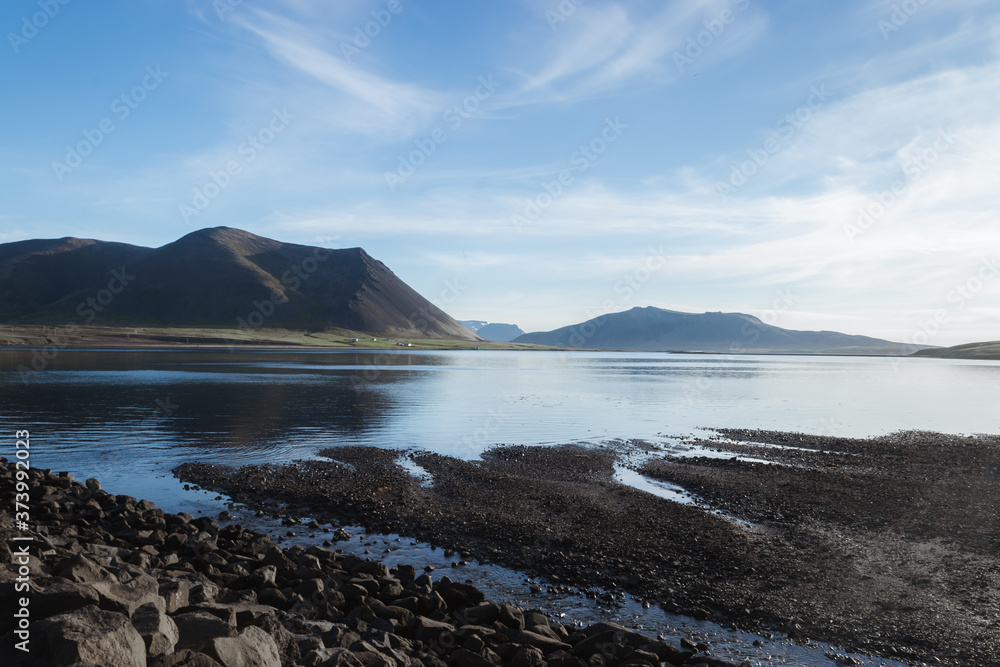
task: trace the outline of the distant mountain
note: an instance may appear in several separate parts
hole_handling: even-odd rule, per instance
[[[971,359],[1000,360],[1000,341],[990,341],[965,344],[942,348],[926,349],[915,352],[910,356],[958,359]]]
[[[494,323],[489,323],[484,321],[472,320],[461,320],[460,323],[485,340],[496,342],[509,342],[520,336],[526,333],[517,326],[512,324]]]
[[[341,328],[357,331],[419,337],[481,340],[398,278],[386,266],[358,248],[336,250],[284,243],[232,228],[221,227],[196,231],[157,249],[85,239],[33,240],[0,245],[0,322],[15,323],[181,326],[278,327],[305,329]]]
[[[655,351],[740,353],[873,354],[901,354],[905,348],[903,344],[864,336],[850,335],[829,331],[797,331],[772,326],[749,314],[710,312],[700,314],[684,313],[652,307],[635,307],[628,311],[608,314],[582,323],[546,332],[527,333],[513,342],[540,344],[572,348],[635,351]]]
[[[460,325],[461,324],[473,332],[478,332],[479,329],[488,324],[489,323],[485,321],[471,320],[459,320]]]

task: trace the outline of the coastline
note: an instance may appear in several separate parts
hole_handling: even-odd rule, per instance
[[[202,327],[105,326],[68,324],[63,326],[50,326],[41,324],[0,325],[0,350],[37,349],[67,350],[96,348],[159,349],[226,350],[230,351],[270,349],[308,350],[314,349],[379,351],[446,350],[558,350],[563,348],[531,344],[409,337],[404,333],[381,334],[340,329],[330,329],[312,332],[277,328],[245,329]],[[396,343],[410,343],[402,347]]]
[[[898,354],[842,351],[812,352],[741,348],[729,351],[693,350],[616,350],[600,348],[564,347],[526,343],[409,337],[404,333],[393,334],[364,332],[332,328],[321,331],[306,331],[280,328],[238,329],[217,327],[117,326],[81,325],[71,322],[61,325],[31,324],[0,324],[0,350],[45,350],[49,355],[60,350],[120,349],[139,350],[169,349],[247,351],[272,349],[293,350],[425,351],[432,350],[503,350],[525,351],[662,353],[700,355],[720,357],[739,356],[823,356],[924,359],[945,358],[980,360],[1000,360],[1000,356],[991,348],[991,352],[972,356],[936,354],[932,350],[921,353],[906,353],[901,350]]]
[[[356,523],[373,532],[398,533],[543,577],[554,585],[617,587],[666,610],[756,632],[775,631],[836,644],[848,650],[912,662],[929,661],[959,665],[989,665],[1000,649],[1000,629],[993,620],[1000,615],[1000,578],[993,560],[1000,529],[995,513],[1000,501],[993,481],[1000,466],[1000,439],[911,432],[870,439],[831,438],[772,432],[721,431],[724,438],[699,443],[727,453],[717,458],[678,458],[637,442],[630,446],[645,455],[636,472],[680,485],[697,495],[701,506],[674,503],[619,483],[614,477],[615,464],[629,459],[614,448],[552,447],[499,447],[487,451],[478,463],[432,454],[416,454],[410,460],[431,475],[432,486],[423,485],[397,464],[401,451],[346,446],[322,452],[335,460],[234,468],[188,463],[174,471],[182,479],[229,495],[233,500],[268,513]]]
[[[5,610],[25,609],[25,623],[5,611],[0,626],[4,652],[13,664],[76,665],[80,664],[224,667],[298,665],[348,667],[500,667],[578,667],[613,664],[637,667],[692,666],[735,667],[706,654],[707,646],[686,645],[678,647],[606,621],[581,628],[551,620],[539,612],[487,601],[477,587],[400,564],[394,567],[316,546],[282,548],[269,538],[226,520],[163,512],[148,501],[104,492],[96,479],[80,484],[70,475],[35,469],[21,475],[5,459],[0,474],[0,494],[6,502],[0,513],[0,531],[5,545],[0,596]],[[30,529],[15,524],[8,510],[17,494],[15,479],[28,486],[33,523]],[[11,550],[15,535],[31,544],[24,557]],[[27,652],[13,649],[21,641]]]

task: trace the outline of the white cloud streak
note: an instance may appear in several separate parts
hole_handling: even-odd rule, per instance
[[[426,125],[431,117],[445,106],[445,97],[415,84],[395,81],[365,70],[330,51],[337,48],[336,44],[318,45],[318,35],[295,22],[257,9],[252,19],[239,16],[232,19],[260,38],[270,53],[278,60],[341,94],[338,107],[328,118],[331,129],[378,134],[394,137],[408,136]]]
[[[660,84],[676,81],[681,74],[672,56],[705,29],[704,21],[718,19],[718,3],[700,0],[696,2],[668,3],[664,9],[652,15],[641,15],[627,3],[608,3],[597,5],[580,5],[553,36],[545,36],[552,44],[546,55],[539,56],[545,49],[530,52],[530,56],[542,60],[542,64],[530,63],[518,72],[526,81],[503,101],[509,107],[584,99],[621,92],[622,88],[653,82]],[[734,18],[704,51],[703,66],[735,55],[752,44],[766,27],[767,21],[755,12],[744,13],[734,7],[728,7]]]

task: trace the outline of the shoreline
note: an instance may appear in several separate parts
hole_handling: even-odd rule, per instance
[[[869,439],[827,438],[798,434],[731,431],[702,444],[731,453],[731,458],[676,458],[651,450],[638,473],[683,486],[717,509],[755,526],[754,530],[695,506],[677,504],[618,483],[612,475],[620,454],[611,448],[553,447],[496,447],[474,463],[434,454],[413,454],[412,461],[432,475],[433,486],[423,486],[396,462],[403,452],[348,446],[321,452],[336,459],[234,469],[191,463],[176,468],[177,476],[264,512],[360,524],[372,532],[397,533],[546,578],[555,585],[617,587],[666,610],[752,631],[777,631],[836,644],[848,650],[913,662],[936,659],[945,664],[984,665],[1000,650],[1000,627],[988,619],[1000,617],[1000,577],[992,563],[1000,522],[993,521],[1000,499],[993,485],[1000,458],[1000,439],[910,432]],[[971,488],[981,500],[972,506],[962,500]],[[752,463],[739,457],[768,460],[771,464]]]
[[[163,349],[248,351],[261,350],[348,350],[371,351],[486,350],[582,352],[612,352],[703,355],[712,357],[751,356],[853,357],[899,359],[907,358],[922,359],[945,358],[929,354],[905,353],[797,352],[745,349],[735,351],[675,350],[615,350],[596,348],[566,348],[526,343],[409,337],[404,333],[377,333],[335,329],[311,332],[291,329],[265,329],[245,330],[208,327],[103,326],[68,324],[51,326],[39,324],[0,324],[0,350],[33,350],[48,349],[74,351],[102,349],[155,350]],[[969,358],[969,360],[1000,360],[997,356]],[[396,346],[397,342],[409,342],[410,346]]]
[[[27,596],[30,621],[18,636],[15,617],[5,612],[0,618],[4,650],[25,639],[30,653],[13,652],[13,664],[77,665],[82,664],[225,667],[243,666],[425,667],[582,667],[617,663],[635,667],[692,666],[737,667],[707,654],[708,647],[689,643],[679,647],[606,621],[582,628],[552,620],[539,612],[488,601],[477,587],[400,564],[390,569],[386,564],[316,546],[282,548],[267,536],[244,529],[223,514],[217,522],[207,517],[165,513],[149,501],[106,492],[94,478],[81,485],[68,474],[36,469],[16,477],[14,465],[2,460],[0,495],[9,502],[0,513],[0,533],[6,546],[28,536],[32,547],[29,557],[16,557],[9,546],[4,553],[0,592],[4,610],[16,609],[19,594]],[[16,479],[27,484],[33,528],[16,530],[7,505],[13,505]],[[31,586],[27,592],[14,590],[18,575]]]
[[[107,326],[69,324],[64,326],[30,325],[0,325],[0,350],[22,350],[26,349],[81,350],[97,348],[113,348],[143,350],[157,349],[226,350],[232,351],[270,349],[304,350],[317,349],[342,350],[426,350],[501,349],[528,351],[559,349],[546,346],[469,340],[410,337],[405,333],[374,333],[332,328],[313,332],[290,329],[242,329],[201,327]],[[411,346],[396,345],[399,341]]]

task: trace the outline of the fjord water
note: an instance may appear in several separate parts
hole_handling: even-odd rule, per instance
[[[554,444],[636,439],[657,442],[715,427],[758,428],[863,437],[910,429],[960,433],[1000,433],[1000,417],[995,409],[996,388],[1000,385],[1000,362],[951,360],[844,357],[698,355],[642,353],[472,351],[166,350],[61,350],[42,371],[26,374],[16,369],[31,366],[33,350],[8,350],[0,352],[0,432],[31,430],[33,465],[98,478],[117,492],[147,497],[168,507],[178,498],[168,471],[181,462],[195,460],[239,465],[314,457],[321,448],[347,444],[430,451],[471,459],[494,444]]]
[[[911,428],[956,433],[1000,433],[995,397],[1000,375],[1000,362],[845,357],[747,356],[573,352],[423,351],[364,352],[317,350],[60,350],[39,372],[23,374],[39,351],[8,349],[0,353],[0,433],[8,434],[7,458],[14,455],[14,431],[31,431],[31,465],[99,479],[108,490],[151,500],[167,511],[215,514],[224,507],[211,493],[186,489],[169,471],[183,461],[200,461],[233,464],[282,463],[316,456],[320,449],[342,444],[431,451],[472,459],[493,444],[552,444],[642,440],[662,444],[715,427],[763,428],[862,437]],[[799,647],[786,641],[729,631],[712,624],[669,615],[627,599],[614,609],[600,610],[574,595],[529,595],[522,576],[498,566],[470,566],[465,572],[493,598],[511,600],[584,622],[611,619],[674,638],[685,636],[711,641],[716,656],[750,660],[753,665],[827,665],[826,646]],[[370,536],[337,546],[367,556],[388,547],[390,563],[449,565],[441,553],[408,541]],[[237,511],[240,521],[275,534],[284,531],[278,523]],[[331,534],[326,526],[314,539],[300,534],[296,541],[317,542]],[[898,665],[902,663],[860,657],[863,665]]]

